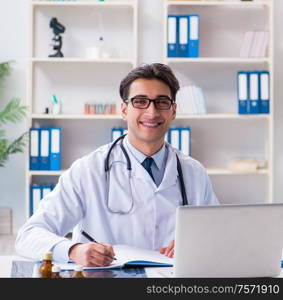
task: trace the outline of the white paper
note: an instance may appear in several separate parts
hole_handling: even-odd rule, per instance
[[[115,255],[116,260],[113,261],[110,266],[104,267],[84,267],[83,270],[93,270],[106,269],[119,268],[123,267],[126,263],[136,261],[152,262],[157,263],[169,264],[173,265],[173,258],[169,258],[165,255],[161,254],[157,251],[148,250],[139,248],[132,247],[125,245],[114,245],[113,247]],[[61,270],[74,270],[76,264],[72,263],[63,264],[56,262],[56,265],[60,266]]]

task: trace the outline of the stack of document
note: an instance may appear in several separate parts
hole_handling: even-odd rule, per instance
[[[177,111],[181,114],[205,114],[207,113],[206,109],[205,102],[202,90],[200,87],[193,85],[188,85],[190,86],[185,86],[181,87],[177,94],[176,101],[178,106]]]
[[[240,53],[240,57],[265,57],[266,55],[267,48],[268,44],[269,33],[266,31],[247,31],[245,33],[241,47]]]

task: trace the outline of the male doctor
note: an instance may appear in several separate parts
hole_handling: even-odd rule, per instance
[[[44,252],[52,250],[54,259],[63,262],[71,260],[84,266],[108,266],[116,256],[111,245],[121,244],[159,251],[172,258],[174,253],[174,233],[176,208],[185,202],[180,183],[183,178],[188,205],[218,205],[211,183],[203,166],[192,158],[184,155],[163,140],[171,123],[176,117],[176,94],[179,88],[179,83],[169,67],[163,64],[156,63],[141,66],[131,71],[120,83],[120,95],[123,101],[121,105],[121,113],[128,126],[128,134],[109,151],[112,144],[105,145],[74,162],[68,171],[63,173],[55,189],[42,200],[36,212],[21,228],[16,239],[16,249],[19,254],[37,260],[41,259]],[[99,243],[90,242],[81,234],[83,229]],[[73,229],[72,241],[64,236]],[[104,170],[108,154],[109,171]],[[176,169],[179,160],[182,174]]]

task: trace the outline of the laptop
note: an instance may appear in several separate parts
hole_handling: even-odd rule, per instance
[[[179,207],[177,211],[175,238],[174,262],[173,277],[275,277],[279,275],[281,270],[281,262],[283,243],[283,203],[277,204],[256,204],[234,205],[202,206],[187,206]]]

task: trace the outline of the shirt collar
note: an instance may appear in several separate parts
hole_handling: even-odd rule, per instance
[[[141,163],[142,163],[147,156],[138,150],[132,145],[131,144],[128,139],[128,137],[127,135],[124,139],[125,144],[133,156]],[[166,152],[166,143],[164,143],[162,147],[158,152],[151,156],[153,159],[156,165],[159,170],[162,168],[162,164],[165,158]]]

